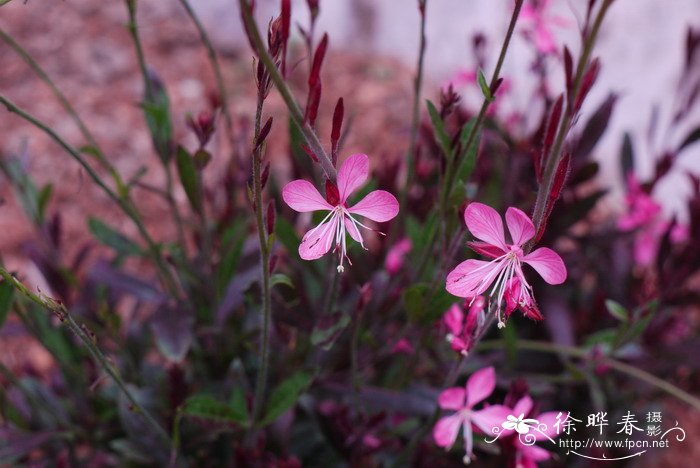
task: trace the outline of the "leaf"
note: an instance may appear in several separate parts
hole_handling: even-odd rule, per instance
[[[433,103],[429,100],[425,100],[433,128],[435,138],[445,157],[450,158],[452,157],[451,144],[451,140],[444,127],[444,123]]]
[[[10,310],[13,302],[14,292],[14,288],[7,280],[3,280],[0,284],[0,329],[6,320]]]
[[[182,146],[178,146],[176,156],[177,167],[180,180],[192,207],[198,213],[202,213],[202,205],[200,179],[193,158]]]
[[[161,306],[158,310],[152,317],[150,323],[158,349],[167,359],[173,362],[182,362],[187,354],[192,343],[193,335],[194,317],[190,310],[185,308],[173,308]]]
[[[166,165],[169,161],[171,156],[171,149],[172,127],[169,105],[169,99],[164,86],[159,77],[151,69],[144,75],[146,94],[141,105],[144,112],[144,116],[150,131],[153,144],[162,162]]]
[[[476,163],[476,158],[480,142],[481,132],[479,131],[468,148],[466,147],[468,138],[476,122],[476,118],[472,118],[464,124],[460,134],[460,145],[462,149],[459,158],[459,163],[456,172],[456,180],[466,183],[470,178]]]
[[[629,322],[629,314],[628,310],[618,303],[610,299],[605,301],[606,307],[610,314],[618,320],[622,322]]]
[[[324,350],[329,350],[333,345],[344,329],[349,325],[351,318],[349,314],[345,313],[338,313],[331,316],[330,315],[331,325],[324,327],[319,323],[312,332],[310,340],[313,346],[319,346]]]
[[[484,97],[488,102],[492,102],[494,99],[489,86],[484,75],[483,70],[479,69],[477,76],[477,81],[480,88]]]
[[[459,300],[450,294],[441,286],[435,290],[429,285],[425,283],[420,283],[412,286],[405,290],[403,297],[404,306],[409,319],[414,322],[427,325],[430,324],[440,317],[451,305]]]
[[[37,206],[37,211],[39,218],[43,220],[45,216],[46,208],[53,192],[53,185],[49,183],[44,186],[41,190],[38,195]]]
[[[266,425],[274,421],[285,412],[296,404],[297,400],[310,384],[314,376],[304,372],[298,372],[281,383],[272,393],[267,404],[265,414],[261,424]]]
[[[625,132],[622,145],[620,157],[621,164],[622,168],[623,177],[630,173],[634,171],[634,151],[631,137],[629,133]]]
[[[290,277],[284,274],[273,274],[270,278],[270,283],[271,287],[278,285],[285,285],[293,289],[296,288],[295,287]]]
[[[617,95],[611,93],[595,112],[587,122],[576,144],[572,155],[574,159],[584,159],[588,157],[596,145],[607,129],[614,107],[617,101]]]
[[[101,243],[113,249],[119,254],[123,256],[131,255],[138,256],[142,255],[143,251],[136,243],[106,224],[102,221],[96,218],[91,217],[88,221],[89,230],[96,239]]]
[[[248,418],[247,411],[243,411],[240,407],[240,401],[230,405],[217,401],[215,397],[205,394],[198,394],[188,398],[184,406],[183,414],[189,416],[201,418],[213,421],[224,422],[230,422],[245,426],[248,424]]]
[[[679,152],[685,148],[686,147],[694,143],[699,140],[700,140],[700,127],[694,129],[684,140],[678,148],[677,152]]]

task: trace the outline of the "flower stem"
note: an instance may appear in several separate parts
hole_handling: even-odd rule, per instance
[[[78,325],[67,308],[61,303],[45,296],[39,296],[31,292],[27,287],[4,268],[0,266],[0,275],[20,293],[28,299],[56,315],[79,339],[88,350],[93,359],[97,362],[114,381],[119,389],[129,401],[137,413],[141,414],[157,435],[170,447],[171,442],[167,433],[151,414],[137,400],[129,390],[118,372],[110,363],[83,326]]]
[[[242,18],[250,39],[254,47],[254,51],[262,62],[285,103],[292,119],[301,131],[310,149],[318,159],[327,178],[333,181],[336,179],[336,171],[330,158],[325,151],[318,137],[309,124],[305,122],[300,108],[273,60],[266,49],[252,14],[251,7],[247,0],[239,0]]]
[[[53,129],[0,94],[0,102],[11,112],[16,114],[44,132],[76,160],[92,179],[122,210],[135,224],[140,235],[147,244],[149,251],[161,274],[161,279],[165,287],[175,296],[179,296],[177,285],[162,256],[159,248],[146,229],[139,212],[134,206],[125,188],[121,187],[119,194],[109,187],[83,157],[80,152],[57,134]]]
[[[426,18],[427,0],[418,0],[421,17],[420,21],[420,34],[418,56],[416,71],[416,75],[414,79],[414,96],[412,108],[412,117],[408,150],[406,154],[406,158],[407,172],[405,184],[400,193],[399,206],[405,206],[407,196],[415,176],[415,156],[418,138],[418,132],[420,121],[420,113],[421,91],[423,79],[424,65],[424,59],[427,41],[425,32],[426,26]],[[397,227],[400,223],[394,223]]]
[[[592,355],[588,350],[545,342],[518,339],[513,345],[520,349],[555,354],[561,354],[572,357],[601,364],[609,367],[629,376],[653,386],[690,405],[695,409],[700,410],[700,400],[672,384],[632,365],[627,364],[610,357],[604,356],[600,357]],[[490,350],[498,350],[503,349],[504,344],[501,340],[483,341],[478,345],[477,349],[481,351]]]
[[[268,241],[270,233],[266,233],[266,229],[263,214],[265,210],[263,205],[261,173],[262,159],[262,145],[256,145],[253,154],[253,191],[256,220],[261,255],[262,297],[262,308],[263,320],[260,344],[259,359],[260,359],[256,382],[255,393],[253,403],[253,429],[257,428],[258,422],[261,418],[267,380],[269,357],[269,340],[271,320],[271,296],[269,262],[270,255]],[[260,132],[264,96],[262,91],[259,91],[255,120],[254,143],[258,140]]]
[[[604,17],[613,0],[604,0],[596,16],[591,32],[585,37],[581,56],[578,62],[572,88],[566,108],[559,125],[554,142],[546,157],[546,161],[541,184],[537,194],[533,216],[533,223],[537,233],[545,221],[545,211],[557,168],[563,156],[563,149],[564,143],[576,114],[576,110],[574,104],[577,100],[596,40]]]

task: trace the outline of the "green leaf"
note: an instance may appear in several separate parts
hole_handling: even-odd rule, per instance
[[[8,281],[4,280],[0,283],[0,329],[6,320],[12,305],[13,301],[14,292],[14,288]]]
[[[274,421],[286,411],[296,404],[297,400],[310,384],[314,376],[304,372],[298,372],[281,383],[272,393],[267,404],[265,414],[261,424],[266,425]]]
[[[479,69],[477,78],[478,84],[481,90],[484,97],[487,101],[492,102],[494,99],[489,86],[484,75],[483,70]]]
[[[149,128],[154,146],[162,162],[167,164],[171,156],[172,125],[171,121],[168,95],[160,79],[156,76],[154,72],[149,72],[144,78],[147,92],[143,102],[141,104],[147,124]]]
[[[351,318],[349,314],[341,313],[338,319],[329,326],[325,328],[319,328],[319,326],[315,327],[311,335],[310,341],[313,346],[319,346],[326,351],[331,348],[342,331],[349,325]]]
[[[290,277],[284,274],[273,274],[270,279],[270,283],[271,287],[278,285],[285,285],[293,289],[296,288],[295,287]]]
[[[446,158],[452,158],[451,141],[444,127],[444,123],[439,113],[432,102],[426,99],[426,103],[436,140]]]
[[[248,424],[248,418],[247,411],[242,411],[239,401],[234,404],[227,404],[220,402],[210,395],[204,394],[200,394],[189,397],[185,403],[183,414],[190,416],[221,422],[233,422],[244,426]]]
[[[142,249],[133,241],[100,220],[96,218],[89,218],[88,222],[89,230],[99,242],[113,249],[120,255],[131,255],[138,256],[143,253]]]
[[[610,314],[618,320],[622,322],[628,322],[630,315],[628,310],[618,303],[610,299],[605,301],[606,307]]]
[[[197,171],[192,157],[187,150],[178,145],[176,156],[177,167],[180,180],[192,207],[197,213],[201,213],[202,207],[201,191],[199,175]]]
[[[478,131],[469,147],[466,147],[470,133],[471,133],[476,123],[476,118],[472,118],[464,124],[460,133],[460,139],[461,153],[459,156],[460,160],[456,173],[456,179],[464,182],[468,181],[472,173],[475,166],[477,154],[480,142],[481,131]]]
[[[53,192],[53,185],[49,183],[44,186],[41,190],[38,195],[37,206],[37,211],[39,218],[43,220],[45,216],[46,208]]]

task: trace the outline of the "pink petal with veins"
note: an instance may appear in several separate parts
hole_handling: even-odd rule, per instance
[[[446,290],[452,294],[459,297],[473,297],[481,294],[488,289],[498,273],[504,268],[505,262],[490,262],[472,259],[469,259],[459,264],[448,274],[446,282]],[[490,277],[491,281],[484,281]]]
[[[498,247],[505,251],[507,248],[505,242],[503,224],[500,215],[492,208],[479,202],[473,202],[467,206],[464,215],[465,223],[470,232],[477,238],[487,243]]]
[[[398,214],[399,208],[399,204],[396,198],[390,193],[383,190],[376,190],[368,194],[361,200],[353,206],[348,209],[351,214],[355,214],[363,216],[377,222],[385,222],[390,220]]]
[[[358,188],[363,185],[367,178],[369,173],[369,167],[368,156],[364,154],[355,154],[348,157],[343,163],[338,171],[337,178],[337,186],[339,190],[341,204],[345,203],[348,197]]]
[[[563,261],[559,255],[549,248],[543,247],[535,250],[523,258],[523,261],[533,267],[547,283],[555,285],[563,283],[567,277],[567,271]]]
[[[291,208],[298,212],[306,212],[322,210],[332,210],[333,208],[310,182],[300,179],[288,183],[282,190],[282,198]]]
[[[507,210],[505,215],[506,223],[514,245],[520,246],[534,237],[535,233],[535,229],[533,224],[529,217],[521,210],[510,206]]]
[[[307,260],[314,260],[319,258],[329,251],[334,239],[336,227],[338,221],[335,215],[329,221],[316,227],[306,233],[299,246],[299,254],[302,259]]]

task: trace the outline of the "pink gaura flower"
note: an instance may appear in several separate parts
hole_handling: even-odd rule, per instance
[[[505,299],[505,315],[506,320],[514,310],[519,309],[527,317],[538,322],[543,319],[538,307],[534,300],[531,296],[524,296],[522,293],[522,286],[519,278],[514,277],[506,284]]]
[[[375,231],[358,220],[356,216],[362,216],[376,222],[386,222],[395,217],[399,210],[398,200],[391,194],[383,190],[372,191],[350,208],[347,203],[348,197],[356,190],[364,184],[368,177],[369,169],[368,155],[363,154],[353,154],[345,160],[338,171],[337,178],[337,186],[329,181],[326,182],[326,200],[311,183],[305,180],[294,180],[283,187],[282,196],[285,202],[294,210],[300,212],[327,211],[329,212],[318,225],[305,234],[299,246],[299,256],[305,260],[318,259],[328,252],[333,244],[339,255],[338,273],[344,271],[343,263],[346,258],[352,264],[347,256],[346,232],[365,249],[363,239],[359,228]]]
[[[488,406],[478,411],[472,408],[492,394],[495,388],[495,372],[493,366],[476,371],[467,381],[465,387],[455,387],[446,389],[439,395],[438,404],[441,409],[456,411],[452,414],[441,418],[433,428],[433,437],[436,444],[448,450],[453,446],[462,428],[465,446],[464,462],[469,463],[472,457],[473,443],[473,430],[472,425],[484,433],[491,434],[494,427],[499,427],[511,410],[505,406],[499,405]]]
[[[518,400],[511,413],[502,424],[504,431],[503,435],[507,436],[511,434],[516,436],[508,440],[513,450],[514,455],[514,466],[520,468],[537,468],[537,462],[548,460],[551,456],[550,452],[533,444],[538,441],[551,440],[559,435],[556,429],[558,411],[547,412],[537,415],[533,413],[533,400],[527,395]]]
[[[446,290],[457,297],[473,298],[482,294],[491,288],[489,299],[495,297],[495,306],[500,328],[506,325],[501,316],[501,306],[505,300],[510,299],[522,307],[532,307],[535,303],[532,293],[532,288],[525,278],[522,266],[523,262],[533,267],[548,284],[561,284],[566,280],[567,270],[560,256],[549,248],[538,248],[525,256],[522,246],[535,236],[535,229],[531,219],[522,211],[513,207],[508,208],[505,216],[511,240],[509,244],[505,241],[503,224],[500,216],[492,207],[475,202],[467,206],[464,217],[467,228],[479,241],[469,242],[469,246],[478,253],[492,259],[488,261],[470,259],[461,263],[447,275]],[[519,280],[519,292],[514,295],[514,288],[513,277]],[[508,290],[510,296],[505,296]]]
[[[647,224],[654,220],[661,212],[661,207],[641,186],[633,172],[627,173],[627,192],[625,198],[625,202],[627,206],[627,212],[618,218],[618,229],[622,231],[630,231]]]
[[[478,296],[470,304],[467,314],[464,313],[459,305],[453,304],[443,316],[442,320],[448,331],[446,339],[450,344],[453,350],[465,356],[467,355],[473,344],[473,335],[478,323],[478,316],[483,310],[486,302],[482,296]]]
[[[395,274],[399,272],[403,266],[405,256],[412,250],[412,244],[410,238],[403,238],[390,248],[385,259],[385,268],[389,274]]]
[[[548,55],[557,53],[557,48],[551,26],[570,27],[570,21],[560,16],[550,15],[546,12],[549,6],[550,0],[534,0],[524,5],[521,10],[520,17],[524,25],[524,33],[531,37],[538,51],[543,54]]]

